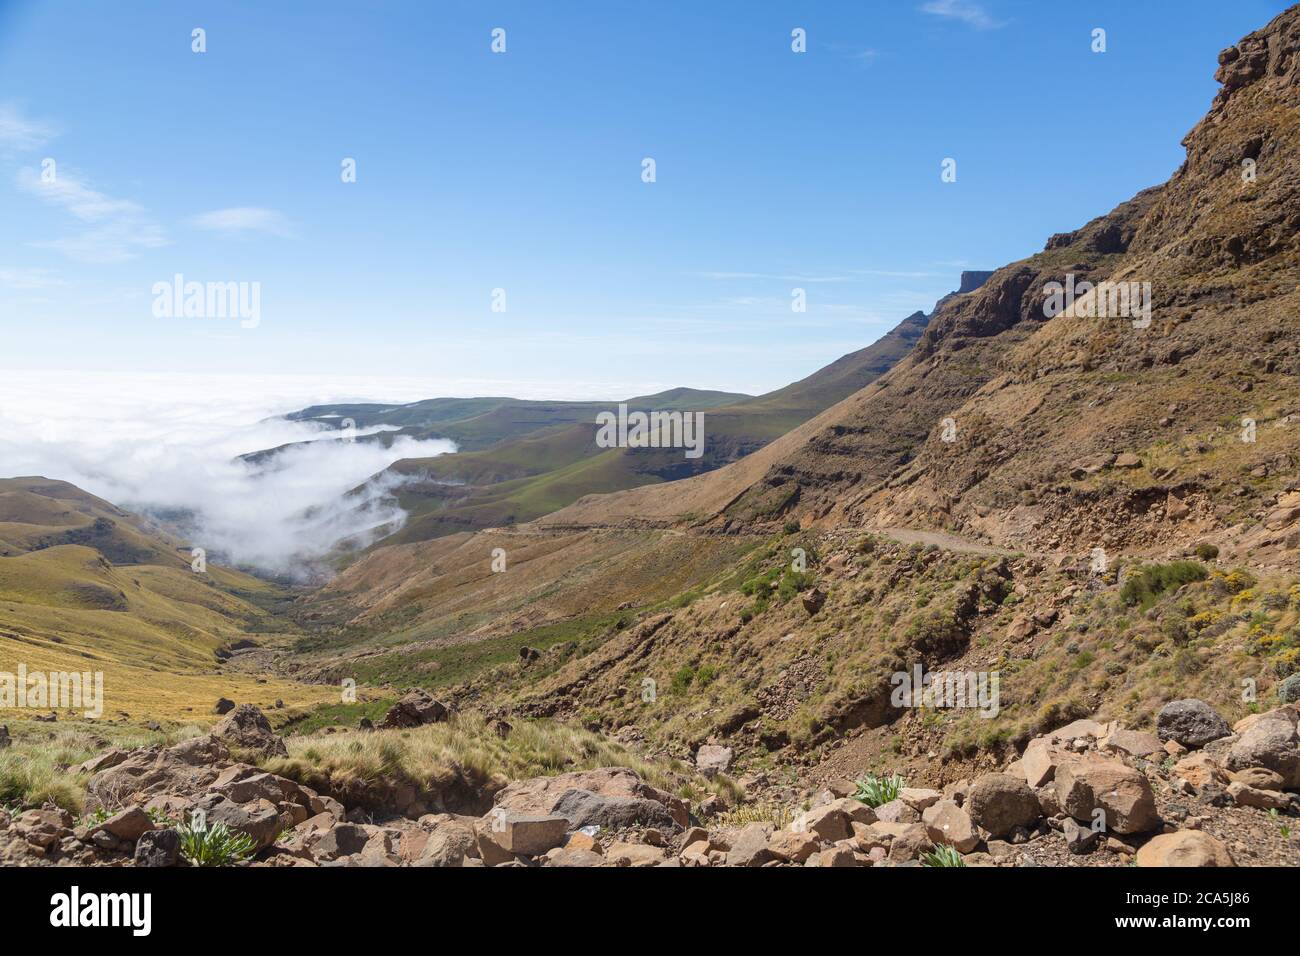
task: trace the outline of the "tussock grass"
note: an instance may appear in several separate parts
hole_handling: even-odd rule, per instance
[[[103,726],[86,723],[51,726],[34,722],[9,723],[13,744],[0,752],[0,804],[13,810],[23,810],[53,804],[79,814],[84,806],[86,775],[68,773],[69,768],[114,747],[127,749],[172,743],[197,735],[200,731],[196,727],[184,726],[171,731],[151,731],[137,727]]]
[[[620,766],[632,769],[654,787],[676,793],[701,786],[735,796],[739,788],[722,776],[705,785],[682,763],[646,761],[623,746],[583,729],[547,720],[519,721],[506,738],[500,738],[478,714],[463,714],[447,722],[406,730],[382,730],[290,739],[287,743],[291,755],[265,761],[266,770],[305,782],[391,779],[409,782],[424,789],[438,790],[462,784],[478,790],[489,784],[572,771]]]

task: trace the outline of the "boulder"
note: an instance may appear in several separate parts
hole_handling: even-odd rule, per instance
[[[932,849],[933,845],[923,824],[917,823],[908,825],[891,841],[888,852],[888,860],[897,863],[903,863],[915,859],[923,853]]]
[[[11,827],[15,833],[31,845],[41,848],[49,848],[66,837],[72,835],[73,817],[65,810],[53,808],[25,811],[12,818]]]
[[[1193,749],[1203,747],[1212,741],[1229,735],[1232,731],[1226,720],[1204,701],[1196,699],[1182,699],[1167,703],[1161,709],[1157,717],[1157,735],[1162,741],[1173,740],[1186,747]]]
[[[1280,683],[1277,688],[1277,695],[1279,700],[1285,704],[1300,702],[1300,673],[1296,673],[1289,676]]]
[[[1100,740],[1112,732],[1114,724],[1101,722],[1086,718],[1073,721],[1045,735],[1046,739],[1051,743],[1066,745],[1081,738],[1095,740]]]
[[[776,858],[769,845],[768,827],[761,823],[751,823],[744,827],[733,841],[725,860],[728,866],[758,867]]]
[[[168,867],[177,865],[180,848],[180,834],[175,828],[149,830],[142,833],[136,843],[133,861],[137,867]]]
[[[429,836],[420,853],[412,865],[420,867],[435,867],[439,868],[463,866],[465,858],[476,855],[476,834],[471,826],[452,817],[439,824]]]
[[[243,804],[262,799],[278,804],[297,795],[298,786],[285,778],[261,771],[257,768],[246,764],[236,764],[221,772],[210,787],[210,792],[220,793],[236,803]]]
[[[1054,780],[1058,767],[1063,761],[1075,759],[1075,755],[1053,743],[1047,737],[1039,737],[1030,741],[1021,759],[1021,769],[1028,785],[1033,788],[1039,788]]]
[[[824,605],[827,597],[826,592],[820,588],[815,587],[801,594],[801,602],[806,612],[810,615],[814,615],[818,613]]]
[[[1213,757],[1203,751],[1198,751],[1177,762],[1172,771],[1178,776],[1199,789],[1210,783],[1225,785],[1228,779]]]
[[[349,823],[340,823],[322,832],[312,845],[312,855],[318,860],[332,861],[342,857],[362,853],[372,836],[362,825]]]
[[[132,752],[107,768],[93,774],[86,784],[87,793],[105,804],[114,805],[121,802],[144,802],[153,796],[203,792],[218,776],[220,763],[229,759],[229,751],[221,741],[207,735],[182,742],[169,748],[152,747]]]
[[[661,828],[673,832],[680,828],[668,808],[657,801],[640,797],[609,796],[584,790],[572,789],[561,794],[550,809],[552,813],[566,819],[570,830],[576,830],[590,825],[610,830],[618,830],[636,826]]]
[[[253,804],[243,807],[218,794],[208,794],[194,804],[197,811],[202,811],[208,825],[223,823],[233,832],[246,834],[252,839],[259,850],[273,844],[282,827],[278,812],[264,804]]]
[[[971,786],[964,808],[973,822],[995,837],[1004,836],[1016,827],[1032,825],[1039,817],[1040,811],[1038,800],[1023,779],[1002,773],[991,773],[977,778]]]
[[[1110,733],[1100,743],[1101,749],[1112,752],[1126,754],[1136,757],[1147,758],[1164,752],[1163,742],[1154,734],[1121,728]]]
[[[391,707],[379,725],[380,729],[408,728],[446,721],[452,715],[449,708],[421,689],[416,689],[407,693]]]
[[[603,856],[592,851],[577,849],[562,848],[547,856],[545,865],[549,867],[563,867],[576,868],[599,867],[609,865]]]
[[[1072,818],[1068,817],[1063,821],[1062,830],[1068,852],[1077,855],[1086,854],[1096,847],[1101,837],[1101,832],[1090,827],[1081,825]]]
[[[915,823],[920,821],[921,815],[914,808],[899,798],[880,805],[874,809],[876,818],[881,821],[893,823]]]
[[[732,748],[708,744],[703,744],[696,753],[696,767],[707,777],[712,777],[719,773],[725,773],[729,768],[734,755]]]
[[[550,815],[528,814],[495,808],[486,817],[493,842],[509,853],[527,856],[537,856],[564,843],[569,821],[564,815]]]
[[[1175,832],[1156,836],[1139,849],[1135,858],[1136,865],[1143,867],[1229,867],[1235,864],[1226,846],[1216,838],[1201,830],[1180,830]]]
[[[853,822],[868,824],[875,822],[878,818],[873,808],[855,799],[841,797],[831,801],[827,806],[839,809]]]
[[[1238,771],[1230,771],[1227,775],[1230,781],[1238,782],[1255,789],[1279,791],[1285,789],[1283,780],[1280,774],[1262,767],[1253,767]]]
[[[797,832],[814,834],[823,841],[832,842],[847,839],[851,836],[850,819],[844,811],[833,803],[808,810],[797,817],[791,829]]]
[[[770,850],[777,857],[788,862],[803,864],[813,853],[818,852],[820,844],[817,838],[811,833],[791,830],[782,830],[774,834],[768,844]]]
[[[844,846],[835,846],[821,852],[817,862],[818,867],[826,867],[841,868],[858,866],[857,860],[851,848]]]
[[[946,785],[943,791],[944,798],[963,806],[970,789],[971,781],[967,778],[963,778]]]
[[[1253,807],[1264,810],[1286,811],[1290,806],[1290,798],[1281,791],[1257,789],[1240,782],[1232,782],[1227,787],[1227,791],[1237,805]]]
[[[644,844],[625,842],[615,842],[605,851],[602,862],[608,862],[616,866],[629,867],[648,867],[657,866],[665,860],[665,852],[660,848]]]
[[[282,738],[275,734],[268,720],[255,705],[244,704],[235,708],[221,721],[212,728],[211,736],[229,746],[256,752],[266,756],[288,756],[287,748]]]
[[[968,813],[953,800],[940,800],[926,808],[923,813],[923,820],[929,839],[936,844],[949,844],[963,854],[973,852],[980,841],[973,822]]]
[[[571,790],[583,790],[600,796],[636,798],[660,804],[675,824],[666,828],[674,831],[689,824],[689,808],[682,800],[647,784],[630,768],[601,768],[593,770],[571,772],[549,777],[532,778],[514,782],[497,794],[493,803],[498,807],[526,812],[549,814],[554,813],[557,801]],[[654,817],[646,825],[662,827],[662,818],[654,808],[641,807],[636,816],[641,818]],[[573,829],[591,823],[602,825],[599,819],[575,824]],[[619,814],[627,812],[614,807]]]
[[[235,702],[223,697],[218,699],[213,708],[213,713],[220,715],[224,715],[235,709]]]
[[[1102,808],[1108,830],[1121,834],[1146,832],[1159,826],[1153,791],[1145,775],[1115,760],[1101,757],[1091,757],[1061,766],[1056,777],[1056,791],[1061,808],[1074,819],[1089,825],[1093,823],[1095,809]]]
[[[154,822],[140,806],[132,806],[118,812],[90,829],[89,833],[106,832],[120,840],[134,842],[144,833],[154,828]]]
[[[941,800],[944,796],[940,791],[932,789],[904,787],[900,789],[898,798],[919,813]]]
[[[1227,769],[1235,771],[1261,767],[1277,773],[1282,779],[1284,788],[1300,789],[1300,733],[1298,727],[1300,716],[1291,706],[1285,706],[1256,716],[1229,750],[1225,761]]]

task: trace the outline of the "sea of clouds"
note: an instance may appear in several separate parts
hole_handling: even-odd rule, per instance
[[[164,519],[213,560],[303,581],[320,575],[319,560],[344,539],[365,542],[376,530],[405,520],[381,483],[372,483],[362,496],[343,495],[401,458],[428,457],[456,450],[450,441],[397,438],[389,449],[375,443],[319,440],[339,437],[339,432],[326,425],[287,421],[278,416],[311,404],[360,401],[398,404],[442,394],[433,383],[412,380],[380,381],[217,375],[0,372],[0,478],[36,475],[68,481],[127,510]],[[302,441],[263,468],[240,461],[239,455]],[[360,429],[358,437],[378,431]]]

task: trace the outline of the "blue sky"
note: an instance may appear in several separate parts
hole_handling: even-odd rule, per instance
[[[497,382],[499,392],[623,393],[651,384],[762,390],[783,385],[868,342],[956,286],[961,268],[993,268],[1040,250],[1049,234],[1074,228],[1172,173],[1184,157],[1179,141],[1210,105],[1217,52],[1286,8],[1281,1],[1200,2],[1059,4],[1016,0],[881,2],[440,3],[86,2],[0,0],[0,368],[425,377],[451,394],[466,380]],[[261,283],[261,323],[154,316],[152,286],[178,273],[197,281]],[[41,161],[56,160],[57,189],[42,188]],[[356,158],[357,183],[339,181],[343,158]],[[793,287],[807,289],[807,312],[790,311]],[[807,53],[791,52],[792,28],[807,30]],[[957,182],[941,182],[940,163],[957,159]],[[1106,29],[1107,52],[1090,51],[1093,28]],[[191,52],[193,28],[206,30],[207,53]],[[506,53],[489,49],[494,27],[506,29]],[[494,288],[506,289],[506,312],[490,311]],[[657,182],[641,181],[644,157],[655,159]]]

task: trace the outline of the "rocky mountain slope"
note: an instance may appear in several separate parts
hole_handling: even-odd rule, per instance
[[[1294,484],[1300,201],[1296,154],[1300,75],[1300,6],[1220,54],[1220,93],[1186,141],[1188,159],[1172,178],[939,305],[908,353],[882,374],[755,452],[704,475],[581,499],[536,521],[378,547],[295,605],[294,650],[260,662],[282,679],[359,684],[361,699],[310,711],[241,706],[214,727],[165,727],[108,751],[79,742],[75,759],[55,759],[39,728],[21,727],[10,750],[47,768],[36,782],[0,749],[0,794],[18,806],[0,815],[0,855],[12,862],[198,864],[206,854],[257,865],[982,866],[1300,864],[1300,583],[1300,485]],[[1097,315],[1095,291],[1062,312],[1047,308],[1051,286],[1103,281],[1149,283],[1151,314]],[[245,840],[195,833],[195,808]],[[26,542],[34,532],[2,528],[5,542]]]

